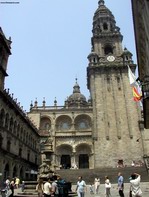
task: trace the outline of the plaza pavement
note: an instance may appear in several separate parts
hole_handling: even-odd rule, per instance
[[[105,197],[105,189],[104,184],[101,184],[99,190],[99,194],[90,194],[89,190],[89,186],[87,186],[87,189],[85,197]],[[142,184],[141,182],[141,186],[142,192],[143,192],[142,197],[149,197],[149,182],[143,182]],[[117,188],[117,184],[112,184],[111,191],[111,196],[113,197],[117,197],[119,196]],[[129,190],[130,186],[129,183],[125,183],[124,190],[125,197],[129,197]],[[76,186],[74,184],[72,187],[72,191],[73,190],[75,191]]]
[[[87,190],[85,196],[86,197],[105,197],[105,189],[104,184],[101,184],[99,190],[99,194],[90,194],[89,189],[89,185],[87,185]],[[142,197],[149,197],[149,182],[141,182],[141,186],[140,184],[143,193]],[[119,196],[117,188],[117,184],[112,184],[111,191],[111,196],[113,197],[117,197]],[[130,187],[129,183],[125,183],[124,190],[125,197],[129,197],[129,187]],[[15,189],[15,194],[17,197],[17,193],[21,193],[21,189],[19,188],[20,189]],[[72,185],[72,191],[75,191],[76,185]]]

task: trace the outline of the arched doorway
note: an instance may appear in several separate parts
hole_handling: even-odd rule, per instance
[[[17,175],[17,170],[16,165],[13,169],[13,177],[16,177]]]
[[[67,169],[69,169],[71,166],[71,160],[70,155],[62,155],[61,158],[61,164],[62,168]]]
[[[81,143],[83,144],[79,144],[76,148],[76,153],[77,157],[76,160],[79,168],[88,168],[90,167],[89,160],[90,158],[89,157],[91,154],[91,147],[87,144]]]
[[[72,151],[72,147],[70,145],[64,144],[59,146],[58,146],[56,150],[56,154],[58,155],[57,159],[58,163],[58,166],[60,166],[60,168],[68,169],[71,168]]]
[[[79,168],[89,168],[89,156],[86,154],[80,154],[79,157]]]

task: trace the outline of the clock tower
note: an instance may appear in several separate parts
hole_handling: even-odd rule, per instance
[[[98,3],[98,9],[95,11],[93,19],[93,27],[92,31],[93,35],[91,39],[92,48],[91,52],[88,56],[89,63],[87,69],[87,76],[88,88],[90,92],[93,108],[93,133],[92,135],[94,147],[94,167],[96,168],[105,166],[130,165],[132,160],[137,161],[142,159],[143,152],[142,142],[137,143],[137,139],[141,138],[141,134],[139,126],[140,110],[139,112],[138,103],[133,102],[132,89],[129,84],[128,69],[127,65],[129,65],[132,71],[135,72],[136,65],[132,62],[132,54],[127,49],[123,49],[122,44],[123,37],[112,13],[106,6],[104,0],[100,0]]]

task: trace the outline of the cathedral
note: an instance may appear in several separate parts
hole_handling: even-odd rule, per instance
[[[56,99],[53,106],[46,106],[46,102],[44,99],[42,106],[39,106],[37,100],[30,107],[30,111],[28,115],[35,124],[39,130],[41,141],[40,139],[41,146],[42,160],[51,165],[54,169],[69,168],[87,168],[92,169],[106,167],[131,166],[132,161],[142,164],[144,155],[148,155],[149,151],[146,134],[147,133],[142,126],[142,118],[140,106],[138,102],[133,101],[132,88],[130,85],[128,74],[128,65],[134,74],[136,67],[132,59],[132,53],[127,48],[123,48],[122,43],[123,37],[112,13],[106,6],[104,0],[99,0],[98,7],[93,16],[93,23],[91,43],[91,51],[87,58],[88,58],[87,74],[87,87],[90,93],[90,97],[89,101],[81,92],[77,79],[73,87],[72,93],[65,101],[63,106],[58,106]]]

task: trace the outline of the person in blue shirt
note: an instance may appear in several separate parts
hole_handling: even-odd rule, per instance
[[[124,197],[124,179],[120,171],[118,174],[118,189],[120,197]]]

